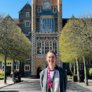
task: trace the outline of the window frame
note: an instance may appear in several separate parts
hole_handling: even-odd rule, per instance
[[[57,6],[53,6],[52,11],[54,12],[52,13],[57,13]]]
[[[41,16],[40,19],[40,32],[55,32],[55,27],[54,24],[55,26],[55,21],[54,17],[50,16]]]
[[[30,12],[26,12],[26,16],[27,18],[30,17]]]
[[[25,23],[25,27],[30,27],[30,21],[26,21]],[[29,23],[29,25],[26,24]]]
[[[54,40],[48,40],[42,41],[44,40],[40,41],[42,40],[36,42],[36,54],[38,55],[42,55],[46,54],[49,50],[52,50],[56,52],[57,54],[57,47],[58,49],[57,45],[57,41],[56,40],[52,41]],[[41,43],[40,44],[41,53],[37,53],[38,51],[37,47],[38,48],[39,47],[37,43]]]
[[[30,64],[25,64],[24,66],[24,70],[25,72],[29,72],[30,70]]]
[[[41,6],[37,6],[37,13],[41,13],[42,9]]]

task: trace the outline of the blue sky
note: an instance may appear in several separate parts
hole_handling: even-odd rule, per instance
[[[62,12],[63,18],[69,18],[73,15],[76,17],[78,17],[92,14],[92,0],[62,0]],[[5,15],[9,15],[8,14],[13,18],[18,18],[18,13],[21,8],[28,2],[31,4],[31,0],[0,0],[0,14],[4,13]]]

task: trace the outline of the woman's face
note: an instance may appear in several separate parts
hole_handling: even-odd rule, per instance
[[[56,64],[56,57],[53,53],[49,52],[48,51],[46,58],[48,65],[53,66],[57,65]]]

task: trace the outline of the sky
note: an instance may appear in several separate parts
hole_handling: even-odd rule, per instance
[[[62,0],[62,17],[65,18],[69,18],[73,16],[78,17],[92,15],[92,0]],[[0,14],[9,15],[13,18],[18,18],[19,12],[26,3],[29,2],[31,5],[32,0],[0,0]]]

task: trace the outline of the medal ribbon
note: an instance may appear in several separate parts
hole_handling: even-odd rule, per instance
[[[55,77],[55,70],[54,73],[53,78],[51,78],[50,73],[50,67],[48,67],[48,72],[47,76],[48,80],[48,87],[52,88],[54,79]]]

